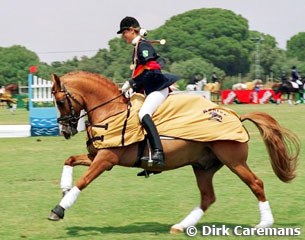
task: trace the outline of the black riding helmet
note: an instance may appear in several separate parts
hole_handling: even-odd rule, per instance
[[[140,28],[140,24],[139,23],[135,18],[127,16],[128,17],[123,18],[120,23],[120,29],[117,33],[117,34],[121,34],[123,31],[132,27],[135,28]]]

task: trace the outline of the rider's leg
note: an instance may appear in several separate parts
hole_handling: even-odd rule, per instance
[[[146,114],[143,118],[142,120],[142,124],[147,133],[148,138],[151,146],[152,148],[152,152],[151,159],[153,160],[153,164],[155,165],[162,166],[164,165],[164,157],[163,150],[160,138],[156,127],[153,121],[152,120],[150,115]],[[142,156],[142,160],[149,160],[149,157],[145,157],[147,156],[143,157]]]
[[[166,98],[168,96],[169,92],[168,88],[166,88],[159,91],[155,91],[149,94],[146,98],[139,112],[139,117],[142,124],[147,133],[150,144],[153,150],[151,158],[153,160],[153,164],[159,166],[163,166],[164,164],[164,158],[163,149],[159,135],[156,127],[154,123],[151,118],[151,117],[156,110],[162,103]],[[142,160],[148,161],[150,159],[147,157],[143,157]]]

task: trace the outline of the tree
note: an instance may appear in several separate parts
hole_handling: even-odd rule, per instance
[[[261,74],[261,78],[266,75],[269,75],[272,71],[273,73],[273,66],[276,61],[276,59],[281,57],[282,50],[276,47],[276,42],[275,38],[270,35],[261,33],[256,31],[251,31],[250,34],[250,39],[252,42],[252,47],[251,45],[252,50],[250,56],[251,67],[250,68],[250,75],[252,79],[255,79],[256,64],[258,64],[258,63],[256,62],[257,54],[259,54],[259,68]],[[277,76],[280,76],[281,72],[277,72]]]
[[[198,57],[196,58],[191,59],[184,61],[176,62],[171,65],[170,71],[175,73],[179,75],[180,76],[182,80],[187,81],[191,79],[196,75],[200,75],[202,77],[207,77],[209,80],[213,72],[216,72],[218,76],[223,76],[224,72],[206,61],[203,59]]]
[[[225,74],[233,75],[239,73],[247,73],[249,69],[249,54],[252,49],[249,39],[249,33],[247,20],[231,11],[222,9],[197,9],[173,17],[162,26],[149,32],[148,39],[157,39],[164,38],[168,41],[164,46],[156,45],[154,46],[161,57],[164,71],[172,71],[171,65],[177,62],[181,62],[193,59],[202,59],[218,69],[224,70]],[[109,50],[100,50],[97,55],[90,59],[85,61],[88,67],[90,62],[93,66],[101,65],[97,71],[117,82],[122,82],[130,78],[131,72],[128,66],[131,64],[132,46],[128,45],[120,38],[113,38],[109,43]]]
[[[287,53],[288,57],[294,57],[298,59],[300,61],[305,61],[305,47],[304,49],[305,43],[305,32],[301,32],[296,35],[294,35],[291,39],[287,41]]]
[[[131,59],[133,49],[131,45],[126,44],[121,38],[115,38],[109,41],[109,50],[103,49],[98,52],[97,55],[92,58],[93,62],[98,62],[96,71],[97,72],[113,80],[114,82],[121,83],[125,81],[131,77],[131,71],[129,67],[132,62],[132,57]]]
[[[23,85],[27,84],[27,76],[29,71],[29,67],[33,65],[38,65],[39,59],[37,55],[33,52],[28,50],[24,47],[16,45],[11,47],[7,48],[0,47],[0,63],[1,61],[0,70],[0,85],[6,85],[12,83],[17,84],[19,81]]]
[[[217,67],[225,71],[229,75],[233,75],[242,72],[246,73],[249,68],[249,38],[248,23],[246,19],[236,14],[229,10],[219,9],[196,9],[173,17],[169,20],[164,25],[152,32],[153,37],[158,38],[157,36],[167,39],[168,45],[163,48],[162,55],[171,62],[186,60],[198,57],[205,59]]]

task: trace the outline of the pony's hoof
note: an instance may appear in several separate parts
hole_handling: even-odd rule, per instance
[[[51,212],[48,218],[49,220],[54,221],[59,221],[59,220],[64,218],[64,211],[66,210],[59,205],[58,205],[56,206],[55,207],[55,208],[51,210]]]
[[[60,219],[58,215],[52,212],[51,212],[48,218],[48,220],[53,221],[59,221]]]
[[[170,230],[170,234],[177,234],[185,232],[184,231],[183,227],[179,226],[181,225],[176,224],[172,226]]]
[[[257,226],[256,224],[255,228],[267,228],[272,227],[273,223],[273,221],[268,221],[270,222],[264,221],[260,222]]]

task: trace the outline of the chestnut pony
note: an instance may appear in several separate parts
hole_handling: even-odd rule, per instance
[[[10,108],[11,108],[11,104],[16,104],[17,102],[16,100],[12,98],[12,94],[18,90],[18,85],[16,84],[10,84],[6,86],[5,85],[5,89],[4,93],[0,93],[0,102],[6,102],[7,106]]]
[[[239,177],[251,190],[257,199],[260,213],[260,221],[256,227],[271,227],[274,221],[271,209],[264,192],[263,183],[250,169],[246,162],[248,154],[248,144],[229,140],[206,142],[207,143],[178,139],[162,139],[166,159],[165,166],[161,169],[147,168],[150,170],[167,171],[188,165],[192,165],[201,197],[200,205],[194,209],[180,222],[171,227],[170,233],[182,232],[187,228],[196,224],[215,200],[215,195],[212,182],[214,174],[224,165]],[[86,110],[89,123],[95,124],[120,112],[127,110],[127,101],[115,84],[106,78],[96,74],[85,72],[73,72],[60,77],[53,75],[53,83],[52,90],[60,116],[58,120],[62,127],[63,135],[68,138],[77,133],[77,123],[82,109]],[[57,221],[63,218],[65,210],[72,206],[82,190],[88,186],[91,182],[106,170],[111,170],[113,166],[118,165],[128,167],[134,166],[137,158],[139,142],[127,146],[102,149],[91,151],[87,154],[72,156],[65,160],[61,180],[61,187],[64,195],[59,204],[52,209],[49,220]],[[240,116],[242,121],[249,120],[255,124],[259,130],[269,153],[271,165],[277,177],[284,182],[288,182],[294,179],[297,161],[300,149],[300,144],[297,136],[288,130],[280,126],[276,120],[266,113],[255,112]],[[90,166],[74,185],[72,183],[73,167],[77,165]]]

